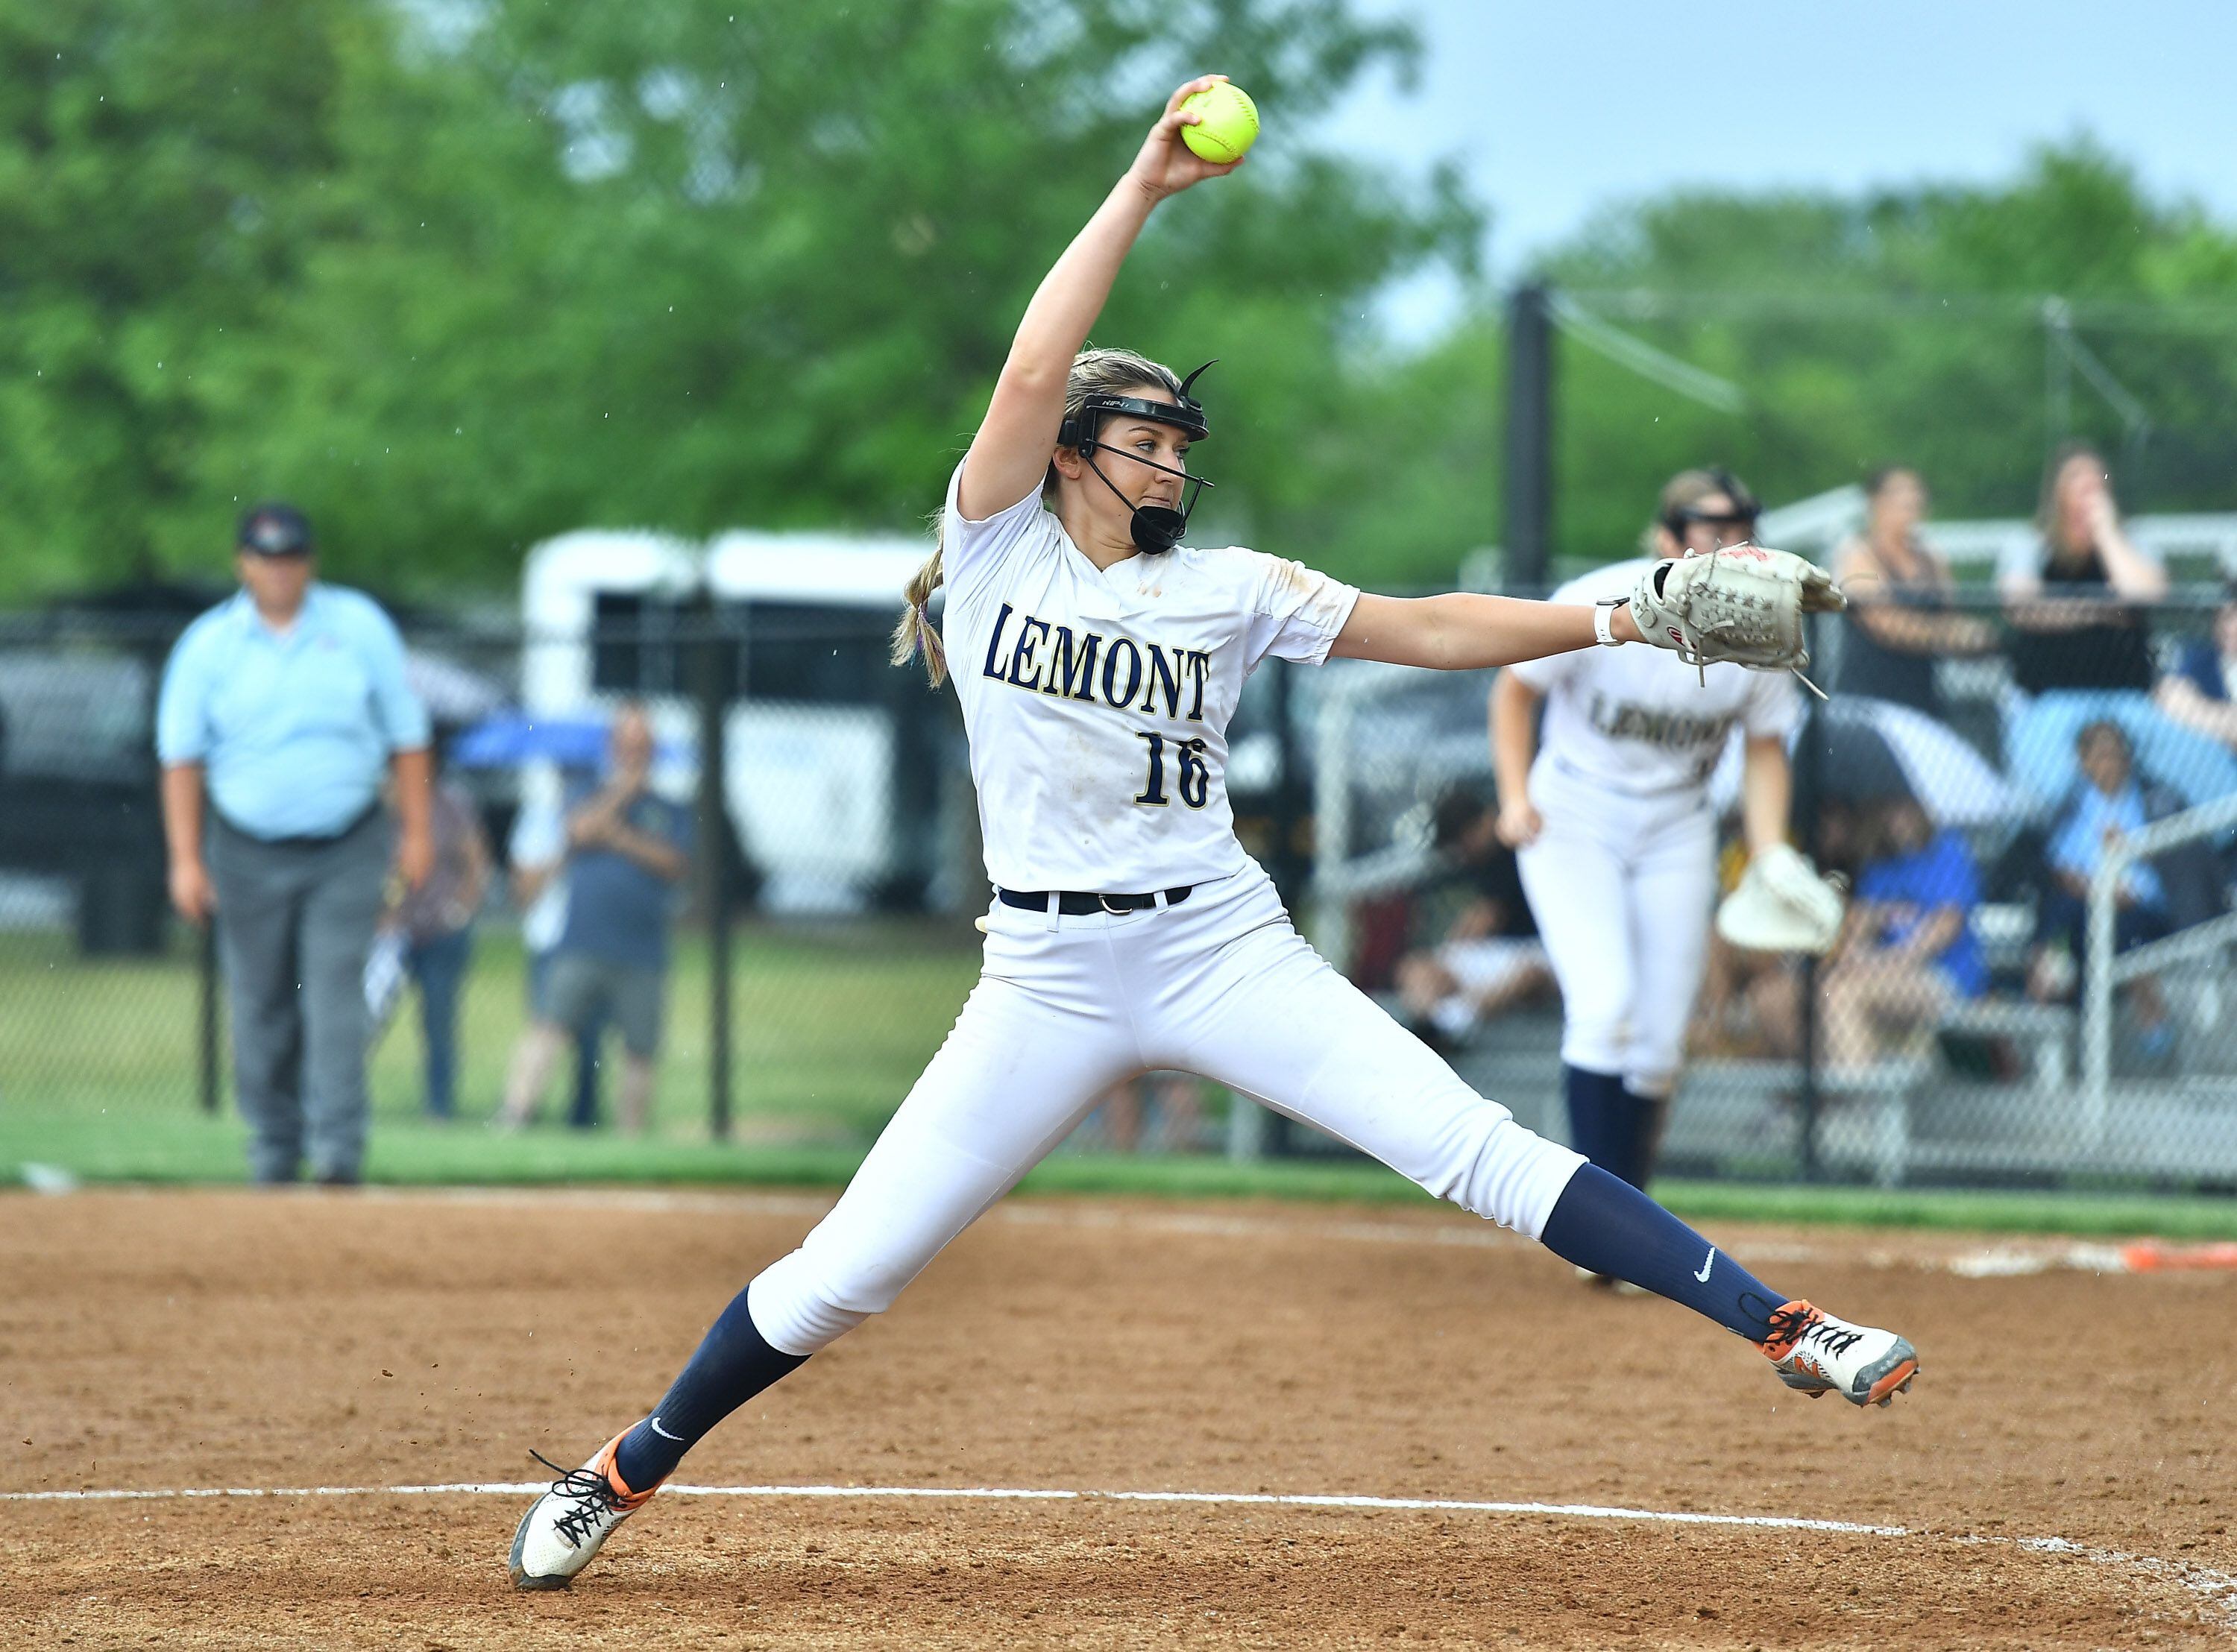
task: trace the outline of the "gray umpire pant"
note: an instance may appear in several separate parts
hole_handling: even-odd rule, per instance
[[[208,859],[217,895],[221,955],[232,1007],[233,1056],[241,1112],[250,1129],[250,1170],[259,1182],[293,1181],[307,1156],[313,1176],[354,1181],[361,1171],[368,1113],[365,1066],[368,1020],[363,979],[390,858],[391,837],[386,816],[377,810],[342,835],[331,840],[267,842],[214,819]]]

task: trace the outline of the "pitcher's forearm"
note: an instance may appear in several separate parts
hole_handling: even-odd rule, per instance
[[[1118,272],[1159,197],[1130,174],[1121,178],[1040,283],[1021,319],[1003,375],[1053,378],[1059,386],[1106,303]]]
[[[1469,593],[1407,599],[1363,594],[1331,649],[1332,655],[1436,669],[1461,670],[1493,668],[1594,647],[1598,641],[1595,608]],[[1620,642],[1639,642],[1640,635],[1626,607],[1610,609],[1611,635]]]

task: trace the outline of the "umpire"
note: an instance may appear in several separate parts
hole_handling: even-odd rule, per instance
[[[379,797],[384,767],[393,768],[397,813],[396,872],[415,889],[431,867],[429,721],[406,681],[403,643],[392,622],[368,596],[316,582],[313,536],[306,517],[285,503],[254,507],[240,521],[235,563],[242,590],[199,617],[181,637],[166,667],[156,720],[171,899],[183,918],[200,924],[216,911],[233,1014],[234,1059],[241,1113],[251,1129],[250,1171],[262,1184],[294,1181],[306,1160],[319,1183],[347,1186],[360,1180],[366,1135],[365,966],[382,898],[392,837]]]

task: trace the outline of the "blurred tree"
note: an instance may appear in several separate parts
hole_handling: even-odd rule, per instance
[[[1170,84],[1216,63],[1258,95],[1274,130],[1244,174],[1159,214],[1100,332],[1175,359],[1227,359],[1208,385],[1220,433],[1211,528],[1278,536],[1297,555],[1336,547],[1343,486],[1368,470],[1361,423],[1379,405],[1363,317],[1377,287],[1430,260],[1468,269],[1482,222],[1448,173],[1409,186],[1308,150],[1293,135],[1370,67],[1409,74],[1418,46],[1404,27],[1357,22],[1344,0],[945,0],[727,8],[685,0],[0,0],[0,451],[8,547],[0,586],[23,589],[216,563],[241,498],[284,492],[313,511],[336,572],[391,583],[506,585],[528,543],[584,523],[650,523],[694,534],[732,524],[913,525],[939,498],[1034,283],[1125,164]],[[1333,462],[1317,489],[1301,449]]]
[[[1399,181],[1304,142],[1312,118],[1369,69],[1409,73],[1419,47],[1403,27],[1360,22],[1345,0],[857,0],[845,7],[637,0],[0,0],[0,590],[23,591],[221,562],[227,525],[243,498],[286,492],[315,514],[338,574],[394,585],[505,589],[529,543],[580,524],[911,526],[923,518],[972,430],[1030,290],[1130,155],[1166,88],[1215,63],[1259,96],[1270,131],[1248,168],[1159,213],[1098,332],[1188,367],[1215,354],[1204,537],[1237,537],[1386,587],[1444,582],[1497,523],[1501,319],[1474,263],[1483,216],[1448,169]],[[2117,160],[2080,141],[2042,151],[2011,184],[1840,197],[1683,194],[1616,209],[1545,261],[1545,273],[1614,324],[1742,387],[1742,412],[1715,411],[1566,344],[1560,396],[1561,550],[1570,563],[1627,555],[1662,477],[1708,457],[1734,464],[1774,501],[1819,491],[1891,457],[1924,464],[1947,513],[2024,510],[2043,444],[2067,427],[2112,446],[2132,507],[2227,508],[2237,450],[2237,236],[2188,206],[2151,199]],[[1381,343],[1367,313],[1392,280],[1436,265],[1457,273],[1472,299],[1446,336],[1409,352]]]
[[[203,378],[297,279],[312,202],[340,163],[323,115],[335,89],[331,6],[316,0],[234,0],[187,8],[167,0],[9,0],[0,6],[0,581],[21,587],[142,570],[183,518],[221,548],[230,530],[209,519],[225,497],[201,471],[200,446],[208,424]]]
[[[1561,551],[1574,563],[1629,555],[1660,483],[1676,468],[1712,459],[1731,464],[1772,501],[1792,500],[1856,479],[1875,464],[1901,459],[1924,467],[1945,515],[2029,514],[2045,448],[2069,433],[2099,441],[2115,461],[2123,504],[2136,510],[2230,509],[2237,500],[2237,236],[2188,205],[2153,200],[2128,167],[2085,138],[2038,150],[2016,181],[1997,187],[1921,188],[1854,198],[1684,194],[1616,210],[1547,262],[1547,274],[1615,325],[1739,386],[1747,398],[1741,413],[1719,412],[1651,384],[1572,343],[1563,346],[1559,437]],[[2061,343],[2045,300],[2056,297],[2074,341],[2117,390],[2108,395]]]
[[[700,0],[603,0],[555,10],[535,0],[492,0],[449,34],[423,26],[406,39],[406,76],[363,63],[344,76],[333,124],[350,165],[329,193],[327,232],[230,381],[212,468],[277,478],[327,516],[339,561],[500,582],[535,538],[587,523],[651,523],[695,535],[730,525],[913,527],[938,503],[1034,285],[1128,161],[1169,86],[1211,63],[1254,91],[1274,130],[1244,172],[1160,212],[1098,332],[1188,366],[1213,355],[1211,527],[1316,556],[1336,546],[1338,521],[1323,510],[1358,472],[1371,389],[1363,315],[1378,286],[1433,259],[1466,268],[1482,223],[1447,173],[1412,188],[1305,149],[1290,136],[1369,65],[1409,69],[1415,47],[1405,30],[1355,23],[1342,0],[1231,0],[1177,8],[1132,0],[869,0],[846,7],[710,7]],[[1303,451],[1338,456],[1337,472],[1315,475]]]

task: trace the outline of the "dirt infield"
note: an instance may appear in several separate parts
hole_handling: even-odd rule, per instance
[[[651,1647],[1319,1646],[1424,1642],[1504,1647],[2106,1647],[2224,1645],[2237,1638],[2237,1546],[2227,1523],[2236,1451],[2237,1286],[2227,1274],[1966,1279],[1916,1266],[1900,1239],[1726,1228],[1714,1235],[1782,1287],[1911,1333],[1925,1364],[1917,1391],[1885,1412],[1791,1399],[1735,1339],[1663,1304],[1588,1293],[1538,1249],[1442,1212],[1030,1201],[999,1210],[943,1257],[899,1306],[752,1405],[694,1454],[684,1474],[696,1485],[1196,1491],[1620,1506],[1638,1515],[1116,1500],[663,1495],[571,1593],[518,1596],[502,1571],[519,1496],[381,1489],[531,1479],[530,1446],[571,1463],[641,1412],[736,1285],[797,1240],[822,1201],[749,1196],[115,1194],[0,1198],[0,1410],[8,1428],[0,1491],[373,1488],[330,1496],[0,1502],[0,1618],[26,1646]],[[1688,1510],[1902,1527],[1900,1533],[1672,1523]]]

